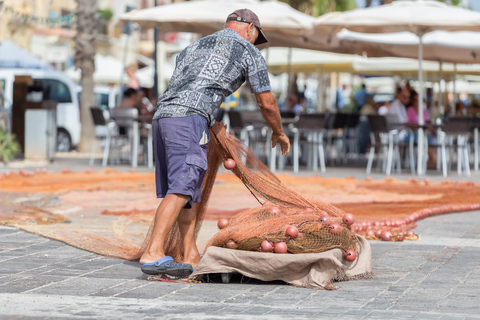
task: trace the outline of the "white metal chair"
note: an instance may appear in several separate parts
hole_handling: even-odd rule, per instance
[[[118,135],[118,131],[115,122],[111,120],[107,120],[104,115],[104,111],[97,107],[91,107],[90,109],[95,127],[95,141],[92,148],[92,151],[89,163],[90,166],[94,166],[95,154],[98,142],[99,141],[104,141],[104,150],[102,163],[102,167],[106,167],[109,157],[110,149],[112,141],[112,137]]]
[[[375,155],[375,150],[378,149],[378,154],[381,161],[377,161],[377,167],[382,163],[382,168],[386,175],[390,175],[392,170],[392,165],[396,167],[398,173],[401,173],[401,163],[400,146],[401,142],[399,136],[399,129],[389,129],[386,117],[379,115],[368,115],[368,121],[370,129],[370,148],[366,171],[367,175],[371,173],[371,169]],[[415,166],[414,159],[414,139],[413,132],[410,132],[410,138],[408,144],[410,165],[413,175]]]
[[[290,126],[290,130],[293,134],[293,168],[295,173],[299,172],[300,149],[301,144],[305,146],[307,161],[307,167],[312,168],[313,172],[318,170],[318,164],[320,161],[320,169],[322,173],[326,173],[325,159],[324,144],[323,144],[325,129],[325,122],[326,118],[325,114],[306,114],[300,116],[297,122],[296,122]]]
[[[457,172],[460,176],[463,168],[468,177],[470,174],[469,151],[469,145],[468,143],[472,120],[470,117],[460,116],[451,116],[446,119],[445,125],[442,129],[438,130],[437,137],[438,135],[438,142],[441,148],[441,152],[443,176],[447,178],[449,167],[453,161],[451,161],[455,145],[457,150],[456,154],[457,168]],[[448,156],[446,155],[448,150]]]

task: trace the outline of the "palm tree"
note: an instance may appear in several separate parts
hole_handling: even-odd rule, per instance
[[[74,62],[75,66],[81,70],[81,81],[82,91],[80,99],[81,103],[81,124],[82,128],[79,149],[80,152],[86,152],[90,151],[95,137],[95,129],[89,108],[95,104],[93,74],[95,70],[94,59],[96,53],[95,42],[97,34],[97,0],[76,0],[77,4],[77,33],[74,39],[75,45],[75,49]]]

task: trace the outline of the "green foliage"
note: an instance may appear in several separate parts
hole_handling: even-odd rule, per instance
[[[319,16],[329,12],[336,11],[345,11],[352,10],[356,8],[355,0],[278,0],[288,4],[295,9],[310,15],[315,16]],[[460,4],[461,0],[436,0],[438,1],[457,6]],[[380,0],[380,4],[389,4],[394,0]],[[369,6],[371,4],[371,0],[367,0],[365,5]]]
[[[460,4],[461,0],[436,0],[438,1],[452,5],[457,6]]]
[[[2,129],[0,127],[0,161],[7,162],[15,157],[20,151],[20,146],[16,140],[14,135],[6,132]]]
[[[317,16],[324,14],[328,12],[337,11],[345,11],[355,9],[356,5],[354,0],[279,0],[288,4],[295,9],[310,15]]]
[[[110,21],[112,19],[113,15],[113,11],[109,9],[100,9],[99,8],[98,13],[102,15],[102,16],[106,21]]]

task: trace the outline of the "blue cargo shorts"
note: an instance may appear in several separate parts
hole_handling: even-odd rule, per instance
[[[194,203],[200,202],[201,198],[202,183],[207,170],[207,146],[210,138],[207,121],[203,116],[197,115],[178,118],[163,118],[157,119],[152,121],[154,149],[156,162],[155,175],[157,198],[163,198],[168,194],[178,194],[190,196],[191,200],[186,204],[185,208],[191,208]]]

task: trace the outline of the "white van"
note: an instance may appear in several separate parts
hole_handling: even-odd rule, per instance
[[[11,116],[13,92],[13,84],[16,75],[28,75],[32,77],[37,84],[41,84],[43,88],[48,89],[44,91],[43,100],[52,100],[58,102],[56,113],[57,121],[57,151],[69,151],[79,144],[81,133],[81,125],[79,104],[75,89],[75,85],[71,79],[65,74],[59,71],[52,70],[30,69],[14,69],[2,68],[0,71],[0,92],[3,96],[3,107]]]
[[[95,106],[99,107],[103,110],[108,110],[114,108],[119,105],[121,98],[122,98],[120,89],[116,86],[112,87],[107,85],[95,85],[94,88]],[[79,85],[76,86],[77,97],[81,106],[81,99],[82,87]]]

